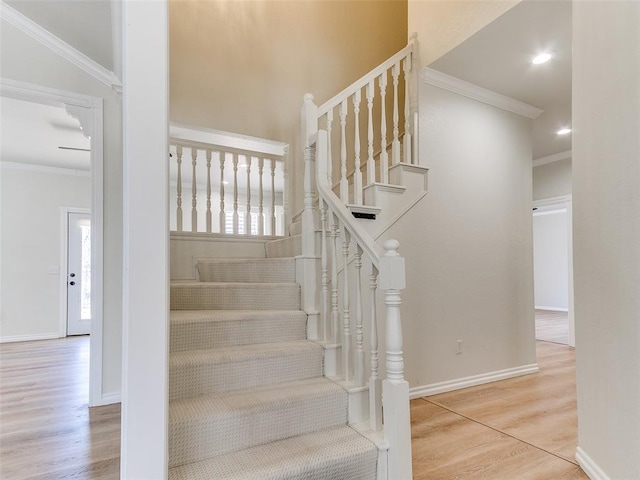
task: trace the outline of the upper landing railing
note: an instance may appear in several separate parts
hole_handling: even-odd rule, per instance
[[[273,236],[283,236],[285,213],[287,209],[285,187],[285,156],[269,155],[254,151],[233,148],[217,145],[175,140],[170,145],[170,229],[174,232],[210,233],[244,235]]]

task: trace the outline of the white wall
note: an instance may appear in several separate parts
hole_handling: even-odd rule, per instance
[[[568,278],[568,228],[567,211],[566,209],[553,213],[533,214],[533,229],[535,304],[536,308],[567,311],[569,307]]]
[[[407,288],[403,293],[403,318],[406,378],[413,388],[456,379],[535,364],[533,293],[531,190],[531,120],[423,83],[420,88],[420,164],[430,167],[428,194],[408,214],[380,238],[398,238],[407,266]],[[456,355],[456,342],[463,340],[463,354]]]
[[[592,479],[640,479],[640,321],[640,1],[573,2],[573,73],[572,118],[574,259],[579,460]]]
[[[560,196],[567,195],[572,193],[572,163],[571,158],[538,166],[533,168],[533,199],[537,200]]]
[[[59,174],[10,168],[0,163],[1,248],[0,275],[0,341],[17,341],[44,338],[55,338],[60,336],[60,274],[49,274],[50,268],[57,268],[63,272],[65,268],[60,264],[61,222],[60,207],[74,207],[89,208],[91,201],[90,177],[70,174]],[[5,161],[11,160],[2,156]]]
[[[3,78],[30,83],[55,89],[104,98],[104,271],[103,324],[103,395],[118,396],[121,386],[122,286],[122,98],[110,88],[3,20],[0,26],[0,53],[1,61],[0,74]]]

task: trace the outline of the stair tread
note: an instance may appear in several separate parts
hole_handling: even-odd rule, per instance
[[[196,264],[219,263],[229,264],[240,263],[284,263],[288,263],[295,262],[295,257],[275,257],[271,258],[267,257],[241,257],[225,258],[221,257],[219,258],[211,258],[201,259],[197,260]]]
[[[294,282],[250,282],[252,283],[244,282],[219,282],[183,281],[178,281],[176,282],[172,281],[170,286],[187,287],[196,287],[203,288],[213,286],[217,286],[221,287],[228,286],[230,287],[257,288],[263,287],[268,288],[275,288],[283,286],[299,285]]]
[[[327,478],[357,480],[372,479],[376,478],[376,469],[377,449],[374,444],[347,426],[336,426],[306,434],[230,453],[169,469],[169,480],[203,479],[254,480],[283,480],[307,478]]]
[[[191,365],[197,365],[205,363],[210,364],[217,364],[235,362],[243,362],[250,359],[276,357],[288,354],[309,350],[321,350],[322,347],[317,343],[307,340],[297,340],[295,341],[261,344],[254,344],[228,347],[213,349],[191,350],[187,351],[170,353],[169,364],[170,368],[175,367],[185,367]]]

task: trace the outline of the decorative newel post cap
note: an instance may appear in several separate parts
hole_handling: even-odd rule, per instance
[[[397,240],[393,239],[388,239],[390,240],[386,240],[383,244],[383,248],[385,249],[385,256],[399,256],[398,250],[400,245],[400,244]]]
[[[379,270],[379,285],[382,290],[401,290],[405,288],[405,265],[404,258],[399,255],[398,250],[400,245],[398,241],[394,239],[384,241],[383,246],[385,253],[380,259]]]
[[[314,95],[310,93],[308,93],[304,95],[303,99],[305,103],[313,103],[314,101]]]

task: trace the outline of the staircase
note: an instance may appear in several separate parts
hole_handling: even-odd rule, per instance
[[[171,480],[194,479],[376,479],[378,449],[374,444],[347,425],[348,393],[344,388],[323,376],[323,348],[317,343],[306,339],[307,316],[301,309],[300,287],[296,282],[295,258],[288,255],[300,253],[300,235],[265,243],[266,258],[201,260],[197,264],[199,282],[175,282],[171,287],[170,367],[169,388],[169,476]]]

